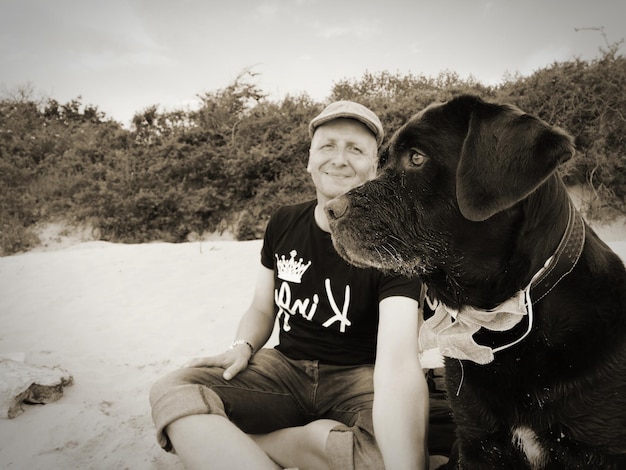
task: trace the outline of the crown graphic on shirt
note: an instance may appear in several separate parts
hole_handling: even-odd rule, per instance
[[[295,259],[298,251],[293,250],[289,253],[291,257],[288,261],[283,254],[280,258],[275,254],[277,261],[278,278],[282,280],[297,283],[301,283],[301,279],[304,273],[311,264],[310,260],[307,264],[303,264],[303,260],[301,257],[297,262]]]

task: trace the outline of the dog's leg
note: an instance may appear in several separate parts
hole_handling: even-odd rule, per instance
[[[470,363],[447,358],[445,364],[446,386],[457,428],[458,444],[458,461],[455,468],[459,470],[489,470],[493,469],[520,470],[527,470],[531,468],[512,438],[508,423],[502,421],[502,417],[507,415],[507,397],[496,397],[488,402],[484,400],[485,391],[480,384],[487,384],[494,380],[485,369]]]

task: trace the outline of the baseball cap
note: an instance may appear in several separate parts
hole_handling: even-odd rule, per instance
[[[309,135],[312,137],[316,128],[328,122],[338,118],[348,118],[355,119],[367,126],[370,131],[374,134],[379,147],[384,139],[384,131],[381,123],[376,114],[366,107],[353,101],[341,100],[332,103],[325,107],[324,110],[310,121],[309,128]]]

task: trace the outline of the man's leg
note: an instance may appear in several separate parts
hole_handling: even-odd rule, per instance
[[[268,434],[260,435],[251,435],[252,440],[269,456],[283,467],[295,467],[301,470],[311,469],[320,470],[327,470],[331,468],[327,458],[326,443],[332,429],[342,424],[336,420],[320,419],[303,426],[281,429]]]
[[[247,368],[230,381],[222,379],[223,368],[187,368],[174,371],[155,383],[151,389],[150,400],[159,442],[164,449],[175,451],[190,469],[197,463],[209,464],[215,468],[265,468],[265,464],[272,462],[247,434],[269,433],[275,430],[299,425],[308,422],[303,409],[286,386],[275,378],[293,375],[290,365],[284,362],[275,350],[260,350]],[[239,459],[260,458],[249,465],[234,465],[233,461]],[[208,452],[196,453],[203,448]]]
[[[272,461],[264,451],[249,437],[226,418],[219,415],[202,414],[183,417],[173,422],[166,427],[166,431],[177,454],[187,470],[205,469],[209,467],[213,469],[241,469],[276,470],[282,468]]]

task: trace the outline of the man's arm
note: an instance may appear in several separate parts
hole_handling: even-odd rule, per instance
[[[429,407],[428,387],[419,359],[418,334],[418,302],[407,297],[390,297],[381,301],[377,353],[374,375],[374,392],[373,419],[376,438],[381,450],[386,468],[397,470],[406,469],[428,469],[427,431]]]
[[[252,302],[240,320],[235,339],[247,342],[255,352],[265,345],[272,333],[275,321],[274,300],[274,272],[261,264],[258,273]],[[229,380],[246,367],[252,355],[252,350],[248,345],[242,343],[217,356],[194,359],[187,364],[188,367],[218,366],[225,367],[224,378]]]
[[[251,344],[255,352],[263,347],[271,335],[274,327],[275,319],[274,296],[274,271],[261,265],[257,277],[255,289],[252,301],[239,323],[235,339],[244,340]]]

